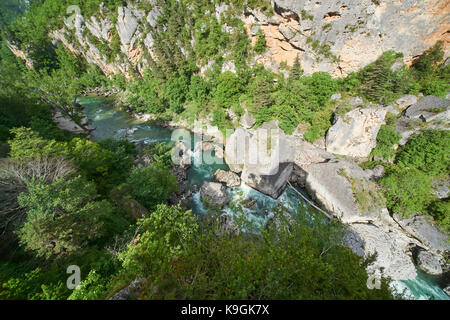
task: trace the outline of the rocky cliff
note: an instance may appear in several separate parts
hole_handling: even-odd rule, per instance
[[[239,10],[225,3],[215,5],[215,12],[205,12],[204,15],[214,16],[221,22],[224,32],[231,33],[236,31],[234,27],[227,24],[228,18],[237,18],[243,21],[247,35],[254,44],[262,32],[265,38],[268,50],[264,53],[249,58],[249,63],[262,63],[267,67],[278,70],[281,64],[292,65],[298,55],[307,75],[317,71],[324,71],[336,76],[344,76],[372,62],[385,51],[394,50],[403,53],[406,64],[438,40],[444,40],[446,55],[450,53],[449,45],[450,41],[450,2],[443,0],[400,1],[394,0],[352,0],[330,1],[290,0],[271,0],[273,14],[264,13],[258,9]],[[128,78],[141,73],[149,66],[149,57],[154,57],[154,34],[166,30],[166,26],[158,19],[163,12],[154,0],[130,1],[111,13],[103,4],[95,16],[84,16],[82,12],[66,23],[62,29],[52,31],[51,36],[55,44],[61,42],[72,51],[85,57],[88,61],[97,65],[108,75],[122,73]],[[227,60],[222,69],[234,71],[235,67],[233,60]],[[192,36],[191,45],[195,45],[195,34],[200,31],[194,28],[191,32]],[[211,65],[211,61],[199,66],[203,72]],[[180,47],[181,52],[187,55],[188,49]]]

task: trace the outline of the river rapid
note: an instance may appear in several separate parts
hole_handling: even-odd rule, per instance
[[[84,108],[86,115],[90,119],[95,130],[91,133],[92,139],[96,141],[109,138],[120,139],[127,139],[134,142],[152,143],[157,142],[171,142],[172,130],[158,125],[143,122],[134,118],[127,112],[115,109],[104,97],[81,97],[78,101]],[[258,226],[263,226],[273,215],[273,209],[280,204],[291,211],[299,209],[308,212],[314,209],[302,199],[298,195],[292,188],[287,188],[281,196],[276,200],[257,191],[243,184],[239,187],[227,189],[232,203],[238,200],[252,199],[256,200],[256,205],[250,209],[243,209],[243,213],[248,220]],[[428,299],[449,300],[448,296],[442,291],[442,279],[429,276],[419,271],[416,280],[400,281],[391,282],[392,289],[402,292],[404,297],[408,299]],[[193,146],[191,152],[194,162],[188,172],[188,185],[193,190],[198,190],[205,181],[215,181],[214,172],[218,169],[229,169],[225,163],[220,164],[221,160],[216,158],[216,163],[210,165],[195,161],[202,154],[199,146]],[[196,191],[190,204],[192,211],[196,214],[210,214],[200,199],[200,192]],[[225,207],[224,213],[232,216],[236,214],[231,207]],[[306,196],[305,191],[297,190]]]

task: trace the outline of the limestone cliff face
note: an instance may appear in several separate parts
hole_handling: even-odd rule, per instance
[[[296,20],[299,24],[294,36],[289,35],[291,44],[304,51],[301,57],[302,64],[307,74],[316,71],[327,71],[337,76],[343,76],[372,62],[384,51],[393,50],[404,53],[406,64],[438,40],[444,40],[447,56],[450,52],[450,3],[445,0],[423,0],[415,1],[383,0],[379,1],[365,0],[321,1],[301,0],[274,0],[273,5],[276,12],[285,17]],[[311,45],[316,39],[318,48],[329,45],[329,52],[339,59],[337,63],[320,56],[320,49],[314,50]]]
[[[260,29],[264,34],[268,50],[263,54],[251,58],[249,64],[258,62],[277,71],[283,61],[292,66],[297,54],[307,75],[320,70],[328,72],[334,76],[344,76],[376,60],[384,51],[391,50],[402,52],[406,64],[438,40],[444,40],[446,55],[450,55],[450,2],[443,0],[404,0],[342,0],[338,1],[296,0],[272,0],[271,3],[275,13],[270,17],[258,10],[248,8],[242,12],[236,12],[230,5],[220,4],[215,6],[215,12],[204,13],[214,15],[220,20],[222,16],[233,15],[241,19],[244,23],[248,37],[255,43]],[[164,25],[159,25],[158,20],[162,10],[154,0],[129,1],[115,11],[110,13],[106,7],[100,5],[98,14],[91,17],[77,15],[72,23],[59,30],[54,30],[50,36],[57,42],[61,42],[72,51],[85,57],[88,61],[96,64],[108,75],[122,73],[128,78],[141,74],[149,66],[146,56],[154,57],[153,50],[154,42],[152,33],[166,30]],[[235,71],[234,61],[227,59],[222,69]],[[223,31],[232,33],[234,28],[223,23]],[[199,67],[202,73],[211,66],[211,62]],[[145,11],[138,3],[146,2]]]

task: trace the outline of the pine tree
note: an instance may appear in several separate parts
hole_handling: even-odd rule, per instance
[[[299,55],[297,55],[294,61],[294,63],[290,71],[290,76],[288,77],[292,80],[299,80],[302,75],[303,75],[303,71],[301,67]]]
[[[255,90],[254,97],[254,103],[256,108],[258,109],[262,107],[266,107],[272,105],[274,102],[271,91],[271,84],[265,79],[261,77],[259,77],[255,79],[254,90]]]

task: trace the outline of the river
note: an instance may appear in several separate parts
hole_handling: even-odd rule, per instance
[[[127,139],[134,142],[143,141],[147,143],[160,142],[171,142],[172,130],[157,125],[145,123],[134,118],[129,114],[123,111],[115,109],[106,99],[99,97],[82,97],[78,100],[84,107],[86,115],[92,122],[92,126],[97,129],[92,132],[92,140],[100,140],[109,138],[122,139]],[[245,218],[259,226],[263,226],[273,215],[272,210],[280,204],[291,210],[298,208],[307,212],[314,209],[296,194],[294,190],[289,188],[276,200],[257,191],[245,185],[227,190],[232,200],[245,199],[256,199],[256,205],[251,209],[244,209]],[[442,279],[430,276],[418,271],[418,275],[415,280],[401,281],[395,281],[390,284],[392,288],[403,292],[404,297],[408,299],[428,299],[449,300],[448,296],[442,290]],[[200,187],[204,181],[214,181],[214,172],[218,169],[227,169],[226,164],[216,164],[210,165],[193,161],[193,165],[188,171],[188,184],[193,189]],[[191,204],[192,211],[197,214],[208,214],[208,210],[203,205],[198,190],[194,195]],[[201,156],[200,150],[194,146],[192,150],[193,158]],[[234,210],[227,206],[223,211],[229,215],[235,215]],[[302,190],[297,190],[306,195]]]

